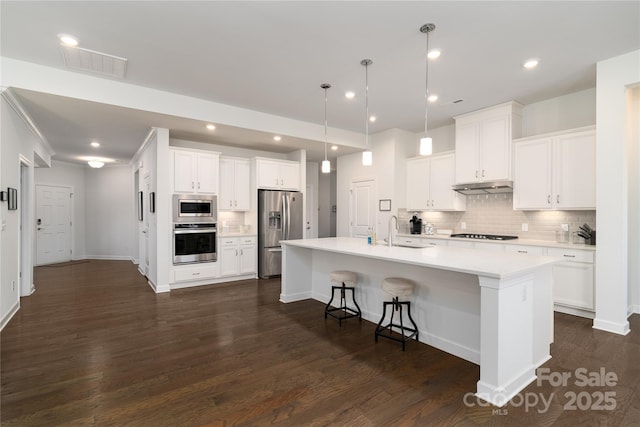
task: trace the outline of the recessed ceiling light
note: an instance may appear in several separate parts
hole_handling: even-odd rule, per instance
[[[67,46],[74,47],[78,45],[78,40],[73,36],[66,34],[58,34],[58,37],[62,44],[66,45]]]
[[[334,145],[332,145],[331,148],[331,150],[335,151],[338,150],[338,146]]]
[[[216,129],[215,125],[211,124],[207,124],[206,127],[209,130],[214,130]]]
[[[427,55],[429,59],[436,59],[440,57],[441,53],[441,51],[437,49],[434,49],[430,51],[429,52]]]
[[[281,139],[281,136],[277,135],[272,138],[276,141],[281,141],[282,137]]]
[[[369,121],[371,122],[375,122],[377,118],[375,117],[377,116],[372,116],[374,115],[370,116]]]
[[[345,97],[348,99],[353,99],[355,97],[355,93],[353,91],[349,91],[345,93]]]
[[[532,69],[536,67],[539,63],[539,59],[533,58],[532,59],[528,59],[523,65],[524,68],[528,69]]]
[[[430,102],[434,102],[438,100],[438,96],[434,94],[431,95],[426,99]]]
[[[97,147],[96,148],[100,146],[100,143],[96,141],[93,141],[89,144],[93,147]]]

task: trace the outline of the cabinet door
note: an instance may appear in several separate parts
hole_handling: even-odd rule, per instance
[[[218,261],[220,264],[220,275],[223,276],[238,275],[238,258],[239,254],[238,245],[231,245],[229,246],[220,246],[220,252]]]
[[[574,262],[562,262],[553,265],[553,298],[555,303],[580,308],[592,310],[595,308],[594,301],[593,276],[594,272],[593,264]]]
[[[256,272],[256,245],[240,245],[239,268],[239,274],[248,274]]]
[[[218,194],[218,162],[219,156],[216,154],[197,154],[196,159],[197,181],[196,190],[198,193],[209,194]]]
[[[461,208],[465,205],[465,198],[451,189],[455,179],[455,163],[454,154],[449,155],[435,156],[431,158],[429,182],[431,201],[431,209],[436,211],[445,210],[454,210]]]
[[[263,188],[273,188],[278,189],[281,187],[280,180],[280,163],[276,161],[258,159],[256,163],[257,165],[257,183],[258,187]]]
[[[430,162],[429,158],[424,158],[422,159],[413,159],[407,161],[407,182],[406,186],[407,190],[407,210],[427,210],[430,206],[429,178]]]
[[[300,190],[300,166],[298,163],[294,163],[282,162],[280,168],[281,188],[289,190]]]
[[[194,166],[193,153],[184,151],[173,151],[173,171],[174,191],[177,193],[192,193],[195,191]]]
[[[478,169],[479,149],[479,122],[468,122],[466,123],[456,124],[455,151],[456,151],[455,162],[455,179],[456,183],[469,183],[479,181]]]
[[[554,201],[558,209],[595,209],[595,132],[589,131],[559,136],[556,140],[556,146],[555,188]]]
[[[514,209],[550,209],[552,205],[552,140],[548,138],[536,140],[519,142],[514,145],[514,194],[513,199]]]
[[[481,128],[480,141],[481,145],[480,154],[480,169],[478,173],[480,181],[489,181],[510,179],[511,157],[510,114],[503,114],[501,115],[485,118],[481,123]]]
[[[220,210],[231,210],[234,208],[235,196],[235,169],[234,167],[235,161],[232,159],[221,158],[219,163],[220,169],[220,181],[219,202],[218,206]]]
[[[234,174],[235,178],[235,199],[233,208],[236,210],[249,210],[251,201],[250,192],[250,164],[248,160],[235,160],[235,170]]]

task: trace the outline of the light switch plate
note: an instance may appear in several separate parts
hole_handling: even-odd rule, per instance
[[[526,231],[524,232],[528,231],[528,223],[522,223],[522,231]]]

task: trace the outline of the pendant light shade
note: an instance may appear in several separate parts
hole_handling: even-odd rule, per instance
[[[324,159],[321,165],[321,173],[330,173],[331,167],[330,162],[327,158],[327,147],[328,143],[327,138],[327,90],[332,87],[329,83],[324,83],[320,85],[324,92],[324,116],[325,120],[324,125],[324,135],[325,139],[324,150]]]
[[[428,137],[424,137],[420,139],[419,152],[420,155],[431,155],[433,151],[432,140],[432,138]]]
[[[372,64],[372,59],[364,59],[359,63],[365,67],[365,150],[362,154],[362,166],[371,166],[373,161],[372,153],[369,147],[369,120],[368,97],[368,66]]]
[[[425,72],[425,107],[424,130],[424,137],[420,139],[419,152],[420,155],[432,155],[433,149],[432,138],[428,137],[427,131],[429,92],[428,86],[429,68],[429,33],[436,29],[435,24],[429,23],[420,27],[420,31],[426,35],[426,50],[425,59],[426,63]]]

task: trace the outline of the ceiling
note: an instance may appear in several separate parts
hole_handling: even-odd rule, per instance
[[[369,69],[369,109],[378,119],[368,127],[371,134],[394,128],[417,133],[424,130],[425,38],[418,28],[429,21],[437,26],[430,36],[430,47],[443,50],[440,58],[429,63],[429,90],[440,98],[428,107],[430,129],[453,123],[453,116],[511,100],[527,104],[594,87],[597,62],[640,48],[640,1],[539,1],[403,2],[399,1],[353,2],[290,1],[102,2],[21,2],[1,1],[1,56],[66,70],[56,35],[64,32],[78,37],[81,47],[129,59],[124,82],[311,123],[324,125],[324,96],[320,83],[330,83],[328,107],[329,128],[364,133],[364,57],[374,60]],[[99,154],[126,163],[133,155],[152,126],[167,127],[174,138],[280,152],[306,147],[309,160],[322,160],[324,147],[322,142],[284,136],[281,142],[273,142],[273,134],[216,123],[215,132],[206,131],[200,121],[18,89],[14,92],[56,152],[54,159],[72,161],[80,155],[93,155],[87,143],[95,138],[102,143]],[[526,71],[521,64],[531,57],[540,58],[540,66]],[[346,143],[333,156],[359,150]],[[356,97],[349,101],[343,94],[350,89]]]

